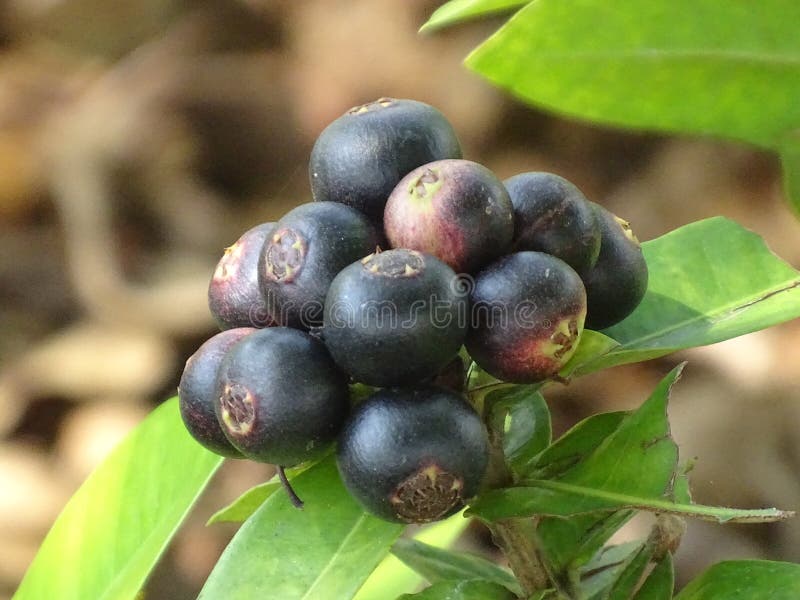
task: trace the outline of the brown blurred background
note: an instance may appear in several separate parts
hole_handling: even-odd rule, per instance
[[[160,401],[174,393],[184,360],[214,330],[206,305],[206,286],[222,249],[250,225],[277,218],[291,206],[309,200],[306,160],[317,133],[349,107],[384,95],[424,100],[442,109],[458,130],[467,157],[484,163],[503,178],[524,170],[552,170],[572,180],[590,197],[629,219],[642,240],[650,239],[687,222],[718,214],[728,215],[760,233],[783,259],[800,266],[800,225],[782,201],[779,166],[775,157],[727,143],[619,132],[557,118],[518,104],[461,67],[462,58],[502,22],[491,20],[421,38],[415,32],[439,3],[434,0],[303,0],[148,0],[122,3],[97,0],[9,0],[0,5],[0,583],[0,599],[11,596],[48,528],[70,495],[116,442]],[[637,406],[678,359],[691,360],[672,404],[673,431],[685,457],[699,457],[692,479],[698,502],[800,509],[800,355],[797,322],[716,346],[591,376],[549,394],[558,433],[591,412]],[[238,461],[223,468],[147,586],[147,598],[193,598],[234,529],[202,524],[212,511],[270,474],[266,467]],[[800,560],[800,522],[777,525],[724,527],[692,522],[678,556],[682,580],[716,559],[745,556]],[[475,528],[470,543],[476,548],[486,537]]]

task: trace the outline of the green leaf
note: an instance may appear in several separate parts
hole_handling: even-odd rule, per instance
[[[599,548],[634,514],[630,510],[610,514],[582,515],[566,519],[543,519],[539,527],[539,535],[555,568],[560,571],[573,562],[580,564],[590,559]],[[577,424],[537,457],[532,464],[534,468],[528,471],[529,476],[537,478],[549,478],[558,476],[574,466],[595,450],[607,438],[616,431],[628,413],[624,412],[613,412],[594,415]]]
[[[626,523],[635,515],[633,510],[621,510],[615,512],[582,514],[566,518],[543,517],[540,521],[537,534],[544,552],[555,571],[559,573],[576,569],[590,561],[595,553]]]
[[[373,572],[355,596],[353,600],[384,600],[415,591],[421,587],[426,580],[402,562],[392,554],[388,554]],[[415,535],[413,539],[442,548],[450,547],[460,536],[470,523],[469,519],[464,518],[462,511],[443,521],[425,526]]]
[[[650,562],[653,552],[651,547],[646,543],[634,553],[623,563],[623,567],[613,584],[605,600],[629,600],[634,591],[642,579],[645,571]]]
[[[135,597],[178,527],[223,459],[200,446],[186,431],[179,414],[177,400],[173,398],[155,409],[103,462],[89,477],[70,500],[48,534],[16,593],[15,600],[50,598],[84,600],[90,598],[99,600]]]
[[[385,522],[365,514],[343,487],[333,457],[329,457],[299,475],[293,480],[293,487],[306,502],[303,510],[294,509],[285,493],[274,494],[267,499],[239,530],[213,570],[200,595],[205,600],[235,600],[269,596],[286,600],[322,597],[351,598],[384,556],[403,529],[401,525]]]
[[[440,581],[453,580],[482,579],[503,586],[517,595],[521,595],[522,591],[515,577],[509,572],[492,562],[484,558],[473,554],[444,550],[418,541],[400,538],[392,548],[392,553],[406,564],[424,577],[431,583],[436,583]]]
[[[397,600],[515,600],[516,596],[503,587],[493,583],[479,580],[469,580],[467,581],[445,581],[434,584],[420,593],[403,595]]]
[[[536,0],[519,12],[501,29],[466,59],[469,67],[528,102],[567,115],[623,127],[723,136],[774,148],[785,133],[800,126],[800,45],[794,25],[800,21],[800,3],[777,0],[762,0],[756,3],[719,0],[586,0]]]
[[[282,488],[279,481],[270,481],[257,485],[251,488],[230,504],[224,507],[212,515],[205,524],[209,525],[228,522],[233,523],[242,523],[253,514],[264,501],[274,493]]]
[[[420,32],[428,32],[448,26],[462,21],[517,8],[526,4],[532,0],[451,0],[436,10],[425,24],[420,28]]]
[[[621,411],[592,415],[575,425],[553,444],[546,449],[531,462],[525,474],[534,478],[552,478],[570,469],[596,450],[603,441],[615,432],[629,413]]]
[[[632,600],[669,600],[673,597],[674,579],[674,572],[672,558],[670,554],[666,554],[655,566]]]
[[[668,392],[682,370],[682,364],[665,377],[647,401],[636,411],[627,415],[597,447],[560,474],[557,481],[544,480],[546,485],[553,483],[584,488],[593,491],[580,496],[581,510],[573,510],[577,500],[572,496],[572,504],[547,503],[549,499],[557,495],[561,498],[566,494],[562,489],[554,491],[542,485],[525,482],[526,486],[492,490],[481,495],[472,505],[469,512],[490,521],[516,516],[546,515],[567,516],[603,509],[622,508],[626,505],[612,506],[610,502],[598,500],[591,493],[611,491],[658,499],[669,489],[677,463],[677,448],[670,436],[667,412]],[[542,519],[537,532],[550,562],[559,570],[585,562],[631,515],[623,512],[612,515],[588,515],[567,523],[554,519]],[[577,446],[580,439],[575,432],[566,439]],[[587,422],[594,425],[603,421],[593,420]],[[604,437],[607,430],[598,427]]]
[[[682,349],[715,343],[800,317],[800,274],[773,254],[758,235],[725,218],[716,217],[687,225],[642,245],[650,274],[648,290],[641,304],[627,319],[603,332],[619,343],[619,347],[575,367],[576,374],[583,374],[615,365],[651,359]]]
[[[231,503],[218,511],[209,518],[206,525],[229,522],[234,523],[241,523],[251,516],[266,499],[282,487],[277,474],[268,481],[252,487]],[[291,481],[299,474],[311,467],[315,463],[306,463],[301,466],[286,470],[287,478]]]
[[[674,600],[795,600],[800,597],[800,565],[791,563],[754,560],[742,560],[721,562],[711,567],[697,578],[691,582],[676,596]]]
[[[580,582],[579,586],[581,592],[580,597],[592,600],[603,597],[608,597],[612,587],[624,572],[628,565],[632,563],[644,550],[644,544],[640,542],[630,542],[622,544],[605,547],[598,551],[595,557],[579,570],[578,575]]]
[[[607,354],[619,346],[617,341],[599,332],[591,330],[584,330],[581,334],[579,341],[578,347],[575,352],[567,363],[559,373],[560,377],[569,378],[579,367],[601,355]]]
[[[515,472],[520,470],[551,443],[552,430],[549,409],[542,395],[530,386],[518,385],[503,388],[489,393],[484,400],[485,405],[491,407],[491,417],[494,423],[494,430],[503,431],[503,448],[507,463]]]

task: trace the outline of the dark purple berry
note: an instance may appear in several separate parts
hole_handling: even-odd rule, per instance
[[[558,258],[540,252],[520,252],[502,258],[477,275],[472,296],[472,327],[466,341],[467,350],[478,365],[493,376],[504,381],[519,383],[539,382],[556,375],[576,350],[583,327],[586,313],[586,294],[580,278],[574,270]]]
[[[477,413],[457,393],[432,387],[412,389],[380,390],[357,407],[347,422],[338,443],[337,461],[342,480],[351,494],[368,512],[385,520],[404,523],[424,523],[443,519],[461,509],[478,491],[488,463],[488,444],[486,431]]]
[[[315,202],[301,205],[289,212],[279,221],[262,249],[259,265],[259,279],[268,314],[281,325],[304,329],[321,325],[324,300],[332,280],[344,267],[375,251],[379,241],[375,226],[356,210],[337,202]]]
[[[459,273],[473,273],[510,250],[514,232],[513,208],[505,187],[490,170],[480,164],[464,160],[441,160],[421,166],[407,175],[392,192],[386,205],[384,225],[387,238],[392,248],[409,248],[434,255]]]
[[[456,356],[466,335],[468,298],[466,293],[459,290],[455,272],[434,257],[409,250],[397,249],[371,255],[347,267],[334,279],[326,299],[323,330],[325,343],[337,364],[357,381],[380,387],[409,384],[434,376]]]
[[[461,157],[460,145],[452,127],[438,110],[422,102],[400,99],[382,98],[373,102],[355,107],[331,123],[318,137],[311,154],[309,172],[314,200],[341,202],[362,212],[376,222],[382,218],[385,204],[390,192],[405,175],[418,166],[435,160]]]
[[[267,313],[258,280],[258,262],[262,247],[275,227],[275,223],[264,223],[247,231],[232,245],[226,249],[219,262],[209,285],[208,294],[209,308],[218,326],[223,330],[238,327],[267,327],[276,324]]]
[[[579,189],[570,182],[560,176],[544,172],[531,172],[517,175],[504,182],[514,207],[515,222],[514,251],[540,251],[560,258],[579,273],[585,273],[595,264],[600,248],[600,231],[593,209]]]
[[[213,452],[227,457],[242,458],[241,453],[232,446],[223,432],[215,414],[216,392],[216,379],[220,364],[231,347],[245,337],[256,330],[252,328],[236,328],[224,331],[207,340],[187,361],[178,387],[180,414],[189,433],[202,445]]]
[[[601,246],[598,259],[594,267],[583,276],[587,294],[588,308],[586,322],[588,328],[599,330],[607,328],[621,321],[635,310],[643,298],[647,289],[648,277],[647,265],[638,240],[631,229],[629,223],[597,204],[594,205],[601,232]]]
[[[283,327],[256,330],[231,349],[221,364],[217,377],[215,410],[223,431],[234,447],[248,458],[283,466],[292,466],[320,456],[338,435],[349,408],[347,382],[329,356],[323,344],[304,332]]]

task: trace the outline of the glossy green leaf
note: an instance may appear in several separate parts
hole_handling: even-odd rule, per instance
[[[635,595],[633,600],[669,600],[673,597],[674,581],[674,571],[672,557],[669,553],[658,562]]]
[[[421,27],[420,32],[428,32],[470,19],[518,8],[530,2],[532,0],[451,0],[436,10],[425,24]]]
[[[280,482],[275,480],[270,481],[257,485],[251,488],[230,504],[224,507],[212,515],[207,522],[207,525],[229,522],[232,523],[241,523],[251,516],[266,499],[281,488]]]
[[[515,600],[516,596],[503,587],[493,583],[479,580],[470,580],[468,581],[443,581],[435,584],[420,593],[401,596],[398,600]]]
[[[187,432],[179,415],[177,399],[171,399],[154,410],[96,469],[70,500],[48,534],[15,595],[15,600],[54,598],[70,600],[134,598],[169,541],[212,475],[222,462],[222,458],[204,449]]]
[[[235,600],[269,596],[286,600],[324,597],[352,598],[403,530],[402,526],[382,521],[364,513],[342,486],[333,456],[329,457],[299,475],[292,482],[297,494],[306,501],[304,509],[300,511],[291,505],[286,494],[272,494],[241,527],[214,568],[200,595],[203,600]]]
[[[471,506],[470,513],[490,521],[516,516],[547,515],[562,517],[587,513],[600,509],[624,508],[624,503],[613,508],[609,502],[595,498],[594,493],[616,492],[659,499],[668,489],[677,465],[677,448],[669,434],[667,407],[669,390],[683,368],[679,366],[664,378],[650,397],[638,410],[625,416],[609,435],[598,427],[603,434],[601,442],[570,467],[558,474],[558,480],[537,480],[535,485],[526,481],[525,486],[491,490],[481,495]],[[558,519],[542,519],[537,530],[544,553],[557,570],[574,567],[589,559],[630,516],[626,511],[609,515],[585,515],[564,522]],[[560,501],[565,492],[540,485],[540,483],[579,487],[587,493],[579,494],[582,510],[573,510],[576,501],[562,505]],[[580,440],[575,432],[566,439],[577,446]],[[555,502],[547,503],[553,496],[559,496]],[[591,420],[592,426],[603,421]]]
[[[728,561],[716,564],[692,581],[676,596],[674,600],[795,600],[800,597],[800,565],[791,563],[754,560],[742,560],[740,561]]]
[[[575,517],[554,519],[543,518],[539,527],[539,535],[549,558],[557,570],[566,569],[571,563],[582,564],[590,559],[603,545],[632,515],[630,510],[609,514],[581,515]],[[623,411],[593,415],[577,424],[537,457],[528,472],[529,477],[542,478],[554,478],[567,471],[597,449],[605,439],[615,432],[628,414]]]
[[[525,472],[529,477],[541,479],[546,478],[552,478],[570,469],[596,450],[603,441],[615,432],[629,413],[620,411],[618,412],[602,413],[588,417],[574,426],[532,461]]]
[[[548,407],[542,395],[529,386],[520,385],[505,387],[487,394],[484,402],[486,406],[490,406],[494,430],[503,431],[503,448],[507,463],[513,471],[520,472],[537,455],[550,445],[552,433],[550,414]]]
[[[380,563],[357,593],[354,600],[384,600],[388,598],[394,598],[405,593],[411,593],[419,589],[425,583],[425,579],[390,553]],[[423,527],[412,539],[441,548],[448,548],[457,540],[470,523],[470,519],[465,519],[462,511],[445,520]]]
[[[400,538],[392,548],[392,553],[431,583],[436,583],[440,581],[453,580],[482,579],[503,586],[518,595],[522,593],[518,583],[512,574],[491,561],[477,555],[461,552],[451,551],[435,547],[418,541]]]
[[[720,0],[586,0],[536,0],[520,11],[501,29],[467,58],[467,64],[489,80],[531,103],[564,114],[618,126],[728,137],[775,148],[785,133],[800,126],[800,46],[795,26],[800,20],[800,3],[772,0],[753,2]]]
[[[648,290],[640,306],[625,320],[603,332],[619,343],[618,347],[576,366],[576,374],[583,374],[611,366],[655,358],[680,349],[711,344],[765,328],[800,316],[800,274],[773,254],[758,235],[725,218],[715,217],[690,224],[642,245],[650,274]]]

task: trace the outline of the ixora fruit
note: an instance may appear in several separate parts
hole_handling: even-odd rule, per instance
[[[224,432],[233,446],[248,458],[283,466],[292,466],[320,456],[339,433],[349,407],[348,388],[344,377],[336,368],[321,342],[301,331],[282,327],[255,330],[230,349],[220,366],[216,383],[216,414]]]
[[[390,245],[395,248],[409,248],[435,255],[459,273],[473,273],[510,249],[514,233],[513,207],[505,187],[489,169],[477,163],[465,160],[441,160],[419,167],[402,179],[392,192],[387,202],[384,217],[385,232]]]
[[[461,157],[461,149],[453,128],[438,110],[422,102],[400,99],[383,98],[353,108],[330,124],[319,136],[311,153],[309,169],[312,192],[315,200],[342,202],[362,212],[375,221],[380,221],[387,198],[400,179],[417,166],[439,159]]]
[[[597,263],[583,278],[587,294],[588,306],[586,326],[592,329],[605,329],[623,320],[639,305],[646,292],[648,280],[648,269],[638,240],[627,222],[599,205],[593,204],[601,230],[601,248]]]
[[[258,269],[260,285],[268,314],[281,325],[307,329],[321,324],[324,300],[331,282],[341,269],[374,251],[378,243],[378,235],[374,226],[358,211],[337,202],[316,202],[301,205],[287,213],[278,223],[262,249]]]
[[[562,260],[547,254],[529,251],[512,254],[502,258],[477,275],[472,295],[472,326],[466,341],[467,350],[478,365],[493,376],[506,382],[529,383],[542,381],[556,374],[572,355],[577,347],[586,314],[586,294],[579,275]]]
[[[274,321],[266,314],[258,279],[258,263],[262,247],[275,227],[275,223],[263,223],[247,231],[232,245],[227,248],[219,261],[208,288],[209,310],[221,330],[239,327],[264,327],[274,325]]]
[[[215,412],[216,393],[216,379],[220,364],[230,348],[246,336],[257,330],[252,328],[236,328],[224,331],[207,340],[187,361],[178,388],[180,414],[189,433],[203,446],[215,453],[232,458],[242,458],[242,454],[233,447],[223,432]]]
[[[353,497],[369,512],[386,520],[405,523],[423,523],[442,519],[460,510],[468,499],[477,493],[488,462],[488,444],[486,431],[477,413],[457,393],[432,387],[413,389],[380,390],[357,407],[345,426],[338,444],[337,463],[343,482]]]
[[[455,272],[434,257],[410,250],[398,249],[373,254],[349,266],[336,276],[330,287],[325,304],[323,335],[327,347],[339,367],[358,381],[378,387],[401,385],[435,376],[456,356],[465,338],[468,318],[468,296],[457,289]]]
[[[514,208],[515,231],[513,247],[515,251],[538,251],[553,255],[563,260],[579,273],[585,273],[596,263],[600,248],[600,230],[592,207],[578,188],[566,179],[554,174],[543,172],[530,172],[517,175],[504,182]]]

